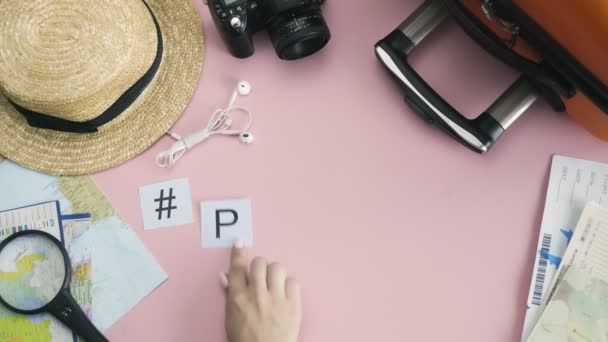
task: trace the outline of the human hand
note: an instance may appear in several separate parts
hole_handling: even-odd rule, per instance
[[[301,298],[299,285],[292,278],[288,278],[286,272],[282,266],[277,263],[268,265],[266,259],[259,257],[254,258],[251,264],[248,277],[248,268],[246,252],[241,241],[237,241],[232,251],[230,270],[228,274],[220,273],[221,284],[226,289],[226,331],[230,342],[297,342],[299,333],[302,314]]]

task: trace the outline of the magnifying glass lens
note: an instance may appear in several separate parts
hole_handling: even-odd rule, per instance
[[[0,250],[0,297],[9,305],[19,310],[28,311],[39,310],[53,300],[63,288],[66,278],[66,262],[60,247],[50,239],[42,235],[33,234],[20,236],[12,240]]]

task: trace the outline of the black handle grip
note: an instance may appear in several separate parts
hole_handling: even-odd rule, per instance
[[[414,112],[426,121],[437,125],[466,146],[479,153],[487,152],[496,142],[510,125],[519,118],[528,107],[533,104],[537,97],[537,91],[525,77],[521,77],[508,89],[485,111],[474,119],[469,119],[460,113],[449,104],[426,83],[408,62],[408,57],[419,43],[442,22],[447,15],[447,9],[441,0],[427,0],[394,31],[375,45],[375,54],[390,74],[405,91],[405,99]]]
[[[487,152],[500,137],[505,130],[495,118],[485,112],[472,120],[468,119],[456,110],[441,97],[410,65],[407,58],[414,49],[414,44],[400,31],[396,30],[376,45],[376,55],[396,81],[400,84],[406,95],[406,101],[414,111],[426,121],[437,125],[468,147],[479,153]]]

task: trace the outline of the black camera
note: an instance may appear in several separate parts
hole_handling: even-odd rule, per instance
[[[326,0],[206,0],[214,21],[230,53],[236,57],[243,58],[251,56],[254,52],[252,36],[256,32],[267,29],[276,52],[281,59],[288,60],[293,60],[309,56],[324,47],[329,41],[331,36],[330,31],[321,12],[321,6]]]

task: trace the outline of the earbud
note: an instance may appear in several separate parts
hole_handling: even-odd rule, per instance
[[[251,88],[252,88],[250,83],[246,81],[239,81],[239,82],[233,92],[228,104],[228,107],[232,107],[236,101],[238,95],[245,96],[251,93]]]
[[[247,145],[252,143],[254,139],[254,135],[249,132],[244,132],[239,135],[239,138],[242,143]]]
[[[250,94],[252,89],[251,85],[249,82],[245,81],[240,81],[237,86],[237,90],[239,94],[245,96]]]

